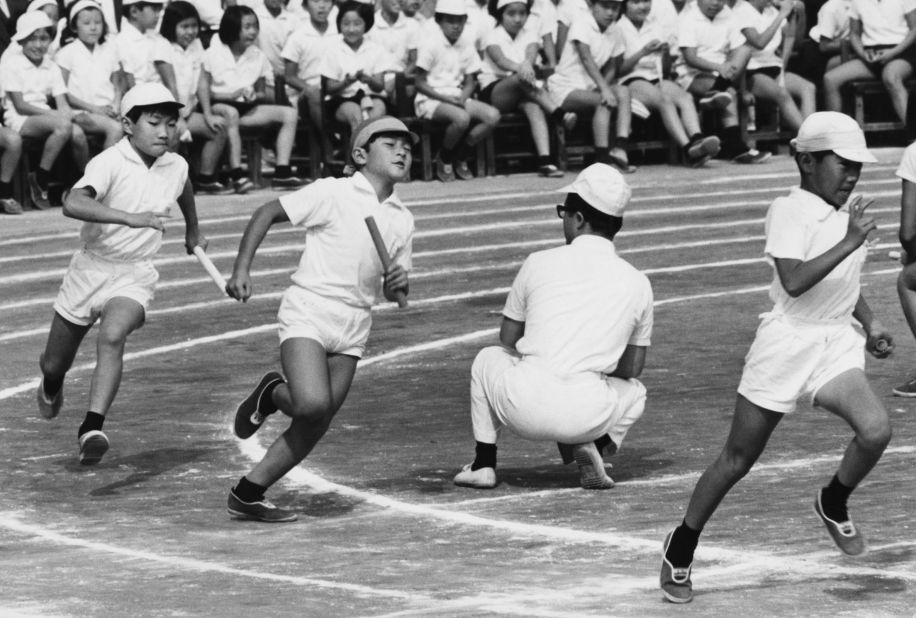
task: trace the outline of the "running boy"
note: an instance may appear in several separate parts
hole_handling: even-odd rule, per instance
[[[101,426],[120,385],[126,337],[143,325],[147,306],[153,297],[158,275],[151,260],[161,247],[164,219],[169,217],[172,205],[177,203],[185,219],[185,244],[189,254],[195,246],[207,244],[198,229],[195,205],[184,158],[167,151],[175,132],[180,105],[162,84],[144,84],[127,92],[121,102],[122,125],[127,136],[92,159],[64,203],[64,215],[85,221],[80,234],[85,246],[73,256],[54,305],[55,313],[44,352],[40,358],[42,378],[37,390],[38,409],[43,418],[56,418],[62,407],[64,377],[72,364],[82,340],[95,321],[100,319],[97,362],[91,382],[88,413],[78,431],[80,464],[97,464],[110,446]]]
[[[271,445],[262,461],[229,492],[228,512],[235,517],[268,522],[294,521],[298,515],[264,500],[264,492],[307,456],[328,429],[348,392],[371,327],[371,308],[381,292],[391,301],[399,290],[408,293],[408,270],[411,265],[413,217],[393,191],[396,183],[406,180],[411,164],[411,147],[418,140],[400,120],[387,116],[365,121],[353,132],[350,155],[357,172],[350,178],[324,178],[296,192],[264,204],[255,212],[245,231],[227,290],[234,297],[245,302],[253,292],[249,269],[256,250],[272,225],[288,221],[305,229],[308,237],[298,270],[292,276],[293,284],[285,293],[278,313],[281,360],[286,379],[273,370],[264,376],[254,390],[238,407],[234,432],[242,439],[250,437],[269,415],[279,410],[291,418],[290,427]],[[363,219],[370,215],[376,219],[392,259],[392,267],[385,273]]]
[[[901,260],[904,266],[897,279],[897,290],[903,312],[912,333],[916,336],[916,141],[908,146],[904,152],[896,174],[902,180],[901,208],[899,238],[903,251]],[[903,384],[892,389],[894,395],[902,397],[916,397],[916,376]]]
[[[871,202],[855,196],[844,208],[859,177],[863,163],[877,161],[867,148],[863,132],[852,118],[836,112],[817,112],[805,119],[793,143],[801,178],[800,187],[775,200],[767,213],[765,253],[775,269],[770,294],[775,306],[763,319],[746,359],[729,436],[721,454],[698,480],[682,524],[665,538],[660,584],[665,597],[674,604],[692,601],[691,567],[700,532],[730,488],[751,469],[781,418],[795,410],[797,400],[803,397],[845,420],[855,433],[830,483],[817,492],[813,507],[838,547],[849,556],[865,552],[865,540],[847,513],[847,498],[880,458],[892,435],[887,412],[869,385],[864,372],[863,342],[870,353],[881,359],[890,353],[893,341],[873,314],[860,291],[859,275],[867,253],[863,243],[877,224],[864,212]],[[851,327],[853,318],[863,324],[867,340]]]

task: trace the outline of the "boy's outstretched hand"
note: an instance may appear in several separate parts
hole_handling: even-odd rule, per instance
[[[874,325],[871,330],[867,335],[866,348],[871,355],[877,358],[885,358],[889,356],[894,349],[894,345],[893,338],[890,333],[886,331],[883,326],[878,325],[876,329]]]
[[[864,200],[861,195],[857,195],[852,198],[848,208],[849,218],[846,237],[856,242],[856,246],[861,245],[867,238],[868,234],[877,228],[874,218],[864,212],[873,202],[873,200]]]

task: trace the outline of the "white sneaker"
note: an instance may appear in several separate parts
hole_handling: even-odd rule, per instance
[[[609,489],[614,487],[614,481],[605,472],[604,461],[593,442],[574,445],[573,450],[574,457],[580,472],[580,485],[586,489]]]
[[[109,442],[107,437],[101,430],[91,430],[79,436],[79,460],[81,465],[93,465],[98,463],[107,451],[109,447]]]
[[[472,464],[467,464],[462,469],[454,478],[454,484],[458,486],[469,487],[479,489],[493,489],[497,484],[495,469],[490,467],[479,468],[478,470],[471,470]]]

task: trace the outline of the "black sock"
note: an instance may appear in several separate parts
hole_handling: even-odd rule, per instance
[[[48,188],[49,181],[51,172],[40,167],[38,167],[36,171],[36,179],[38,186],[44,190]]]
[[[276,412],[278,408],[272,398],[272,394],[275,388],[284,382],[280,381],[276,381],[269,384],[264,389],[260,400],[261,404],[257,410],[263,415],[268,415]]]
[[[629,137],[616,137],[614,147],[616,148],[620,148],[625,150],[627,146],[629,141]]]
[[[723,150],[728,157],[733,157],[743,153],[750,149],[746,145],[742,140],[739,126],[734,126],[723,128],[722,134]]]
[[[488,467],[496,469],[496,458],[497,448],[496,444],[483,443],[478,441],[476,444],[476,452],[475,459],[471,467],[472,472],[481,468]]]
[[[237,167],[232,169],[231,169],[229,173],[230,177],[233,181],[238,180],[244,177],[245,173],[241,167]]]
[[[6,182],[0,181],[0,199],[7,199],[13,197],[13,186],[12,182]]]
[[[453,159],[456,161],[462,161],[467,159],[474,148],[469,144],[464,141],[462,141],[454,148],[453,153]]]
[[[85,418],[78,431],[78,438],[87,432],[95,430],[100,431],[102,428],[105,418],[103,415],[90,411],[88,411]]]
[[[695,133],[689,137],[689,144],[693,144],[703,139],[704,139],[704,137],[702,133]]]
[[[683,520],[682,524],[674,530],[665,557],[676,568],[686,568],[692,563],[694,555],[702,529],[698,530],[694,530],[687,525]]]
[[[45,396],[49,399],[53,399],[61,389],[64,379],[63,377],[53,380],[48,379],[47,377],[43,377],[43,384]]]
[[[216,181],[216,174],[198,174],[198,182],[201,184],[207,184],[212,183]]]
[[[450,164],[453,162],[455,149],[447,149],[443,147],[438,153],[438,157],[443,163]]]
[[[565,109],[561,107],[557,107],[550,115],[550,119],[553,123],[558,124],[562,124],[564,116],[567,113]]]
[[[546,166],[551,164],[551,160],[549,155],[539,155],[537,158],[537,165],[540,167]]]
[[[259,501],[263,499],[266,487],[252,482],[243,476],[237,485],[233,490],[236,495],[241,501],[250,503]]]
[[[594,443],[600,454],[605,455],[605,449],[607,449],[607,454],[614,454],[618,449],[608,434],[604,434],[604,435],[595,440]]]
[[[821,503],[825,515],[830,519],[837,522],[843,522],[848,520],[847,501],[854,488],[846,486],[839,481],[836,474],[830,482],[821,492]]]
[[[292,171],[290,165],[277,165],[275,169],[275,178],[288,178],[292,176]]]
[[[613,161],[609,153],[611,151],[607,148],[596,148],[595,153],[595,163],[599,163],[611,165]]]

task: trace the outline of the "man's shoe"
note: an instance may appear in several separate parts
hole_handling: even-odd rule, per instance
[[[829,518],[825,513],[821,502],[821,498],[823,489],[819,489],[817,494],[814,506],[815,511],[825,525],[831,537],[841,551],[848,555],[859,555],[865,552],[866,548],[866,544],[864,538],[850,519],[842,522],[837,522]]]
[[[237,194],[245,194],[250,191],[254,188],[254,183],[247,177],[241,177],[233,181],[233,191]]]
[[[33,205],[36,209],[43,210],[50,208],[50,202],[48,198],[48,194],[47,189],[42,189],[37,180],[37,176],[35,172],[30,172],[27,177],[31,200]]]
[[[305,180],[292,175],[287,177],[273,177],[271,184],[273,188],[298,188],[308,183]]]
[[[708,136],[699,138],[688,146],[687,151],[688,164],[698,167],[719,153],[720,149],[720,141],[718,137],[712,136]]]
[[[573,445],[573,453],[580,472],[580,483],[583,488],[597,490],[614,488],[614,481],[605,473],[604,462],[597,448],[593,442]]]
[[[916,397],[916,378],[914,378],[901,385],[892,389],[893,396],[906,397]]]
[[[472,464],[467,464],[462,469],[454,478],[454,485],[479,489],[493,489],[497,484],[497,480],[494,468],[489,467],[485,467],[475,470],[471,470]]]
[[[732,159],[733,163],[746,164],[755,164],[762,163],[771,157],[771,152],[762,152],[756,149],[752,148],[739,154]]]
[[[660,585],[665,599],[672,603],[681,604],[690,602],[693,598],[691,576],[692,564],[685,567],[676,567],[667,560],[666,555],[673,534],[673,530],[666,537],[663,546],[662,564],[660,574]]]
[[[551,178],[559,178],[564,177],[565,173],[556,166],[557,165],[551,164],[547,164],[539,167],[538,172],[539,176]]]
[[[23,208],[15,198],[5,198],[0,200],[0,213],[14,215],[23,214]]]
[[[234,421],[234,429],[235,435],[242,439],[247,439],[261,427],[266,417],[275,412],[276,408],[272,403],[264,399],[264,395],[269,387],[284,383],[284,379],[280,373],[271,371],[265,374],[250,395],[239,404]]]
[[[195,193],[210,195],[224,195],[233,193],[234,189],[218,181],[214,181],[208,182],[197,183],[194,187]]]
[[[710,91],[701,97],[698,103],[700,109],[723,109],[732,103],[733,99],[732,95],[730,93],[722,91]]]
[[[474,174],[470,168],[466,160],[460,160],[454,164],[454,173],[457,178],[463,180],[469,180],[474,178]]]
[[[279,508],[266,499],[254,502],[243,502],[234,492],[234,490],[230,490],[227,503],[227,509],[229,514],[238,519],[258,521],[270,523],[280,523],[297,521],[298,517],[297,514],[287,510]]]
[[[96,430],[90,430],[83,434],[79,438],[79,461],[81,465],[93,465],[98,463],[107,451],[109,447],[109,442],[107,437],[102,431]]]
[[[36,396],[39,412],[42,417],[49,420],[57,417],[62,407],[63,401],[63,387],[61,387],[55,395],[50,399],[47,398],[44,387],[44,382],[42,377],[39,384],[36,392]]]
[[[451,182],[455,180],[455,173],[453,165],[449,163],[446,163],[437,157],[435,161],[435,174],[438,179],[443,182]]]

